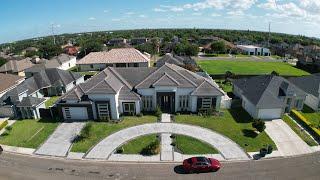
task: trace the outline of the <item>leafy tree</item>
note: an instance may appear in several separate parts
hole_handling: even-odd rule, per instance
[[[85,56],[91,52],[95,52],[102,51],[103,47],[102,43],[97,42],[99,41],[92,40],[88,40],[84,42],[80,45],[82,46],[78,55],[79,58],[81,58]]]
[[[24,56],[27,57],[31,57],[38,56],[39,55],[37,51],[27,51]]]
[[[279,73],[275,71],[273,71],[272,70],[271,75],[278,76],[279,76]]]
[[[0,59],[0,66],[1,66],[6,63],[6,59],[2,58],[1,56]]]
[[[266,127],[265,124],[265,122],[261,120],[254,120],[252,124],[252,127],[256,129],[260,132],[263,132]]]
[[[38,51],[41,58],[51,59],[52,57],[57,56],[63,52],[62,48],[58,45],[52,44],[54,43],[47,43],[41,44],[39,48],[39,51]]]
[[[213,42],[211,45],[212,52],[213,51],[217,53],[225,53],[226,51],[226,47],[224,42],[222,41],[215,41],[217,42]]]
[[[198,53],[198,47],[197,45],[193,45],[187,42],[184,42],[177,44],[174,49],[174,52],[179,55],[192,56],[196,56]]]

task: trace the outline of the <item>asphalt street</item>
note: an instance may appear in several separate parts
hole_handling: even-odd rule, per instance
[[[83,161],[43,158],[4,153],[0,155],[0,180],[47,180],[56,179],[60,180],[105,179],[161,179],[165,180],[172,179],[184,180],[189,179],[242,179],[246,180],[251,179],[257,179],[261,180],[268,179],[298,179],[296,180],[320,179],[320,153],[312,154],[298,157],[251,161],[239,162],[228,162],[222,163],[222,169],[214,173],[192,174],[184,174],[179,164],[145,164],[123,163],[101,162]]]

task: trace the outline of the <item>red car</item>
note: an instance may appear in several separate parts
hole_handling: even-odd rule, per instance
[[[221,165],[219,161],[215,159],[211,158],[201,157],[193,157],[183,161],[183,166],[185,171],[189,173],[198,172],[208,172],[217,171],[220,169]]]

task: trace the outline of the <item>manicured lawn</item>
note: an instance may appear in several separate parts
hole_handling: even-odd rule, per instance
[[[12,130],[8,131],[8,135],[4,135],[0,136],[0,144],[5,144],[5,145],[22,147],[31,148],[37,148],[51,135],[58,125],[59,124],[58,122],[54,122],[43,120],[36,120],[32,119],[30,120],[19,120],[12,125]]]
[[[281,75],[288,75],[299,76],[306,75],[310,74],[302,70],[296,68],[286,63],[278,62],[267,62],[247,61],[243,61],[235,60],[231,61],[219,60],[209,60],[207,61],[198,61],[198,63],[202,69],[213,75],[216,74],[225,74],[226,71],[230,71],[236,74],[243,75],[254,75],[269,74],[273,71],[277,72]]]
[[[199,140],[195,139],[191,137],[180,135],[176,135],[176,146],[182,154],[215,154],[219,153],[217,150],[210,145],[206,143]]]
[[[316,127],[319,125],[320,117],[320,112],[315,112],[309,107],[305,105],[302,111],[301,112],[302,115],[311,123]]]
[[[318,145],[304,130],[300,130],[302,129],[291,119],[290,119],[286,114],[282,119],[286,122],[297,135],[309,145],[311,146],[315,146]]]
[[[233,87],[231,83],[230,82],[228,83],[222,83],[226,80],[215,80],[215,82],[219,85],[220,89],[221,87],[223,91],[229,93],[227,92],[232,92],[233,91]]]
[[[141,154],[142,150],[152,143],[153,141],[154,143],[157,139],[156,134],[151,134],[153,135],[148,135],[136,138],[137,139],[132,140],[124,145],[122,147],[124,151],[123,150],[123,154]]]
[[[145,115],[146,116],[138,117],[132,116],[124,117],[123,121],[120,122],[116,124],[116,123],[95,122],[88,122],[93,124],[90,128],[89,135],[88,137],[84,139],[80,139],[79,141],[74,143],[71,150],[73,152],[87,152],[91,147],[95,145],[104,138],[113,133],[125,128],[142,124],[149,123],[153,123],[157,121],[157,117],[153,116],[149,116]]]
[[[55,96],[53,97],[52,97],[45,102],[45,104],[46,108],[48,108],[52,106],[60,97],[61,96]]]
[[[207,128],[222,134],[228,137],[234,141],[242,147],[248,152],[253,152],[258,151],[265,145],[272,144],[276,150],[276,146],[274,143],[265,132],[259,134],[255,133],[254,129],[252,127],[252,119],[250,115],[246,111],[241,108],[235,108],[228,110],[222,110],[224,114],[223,116],[218,116],[206,117],[194,115],[179,115],[175,117],[176,122],[181,123],[191,124]]]

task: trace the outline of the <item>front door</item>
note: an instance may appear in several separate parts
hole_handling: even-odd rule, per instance
[[[161,109],[161,111],[167,113],[171,113],[175,112],[175,93],[171,92],[158,92],[157,95],[157,104]]]

